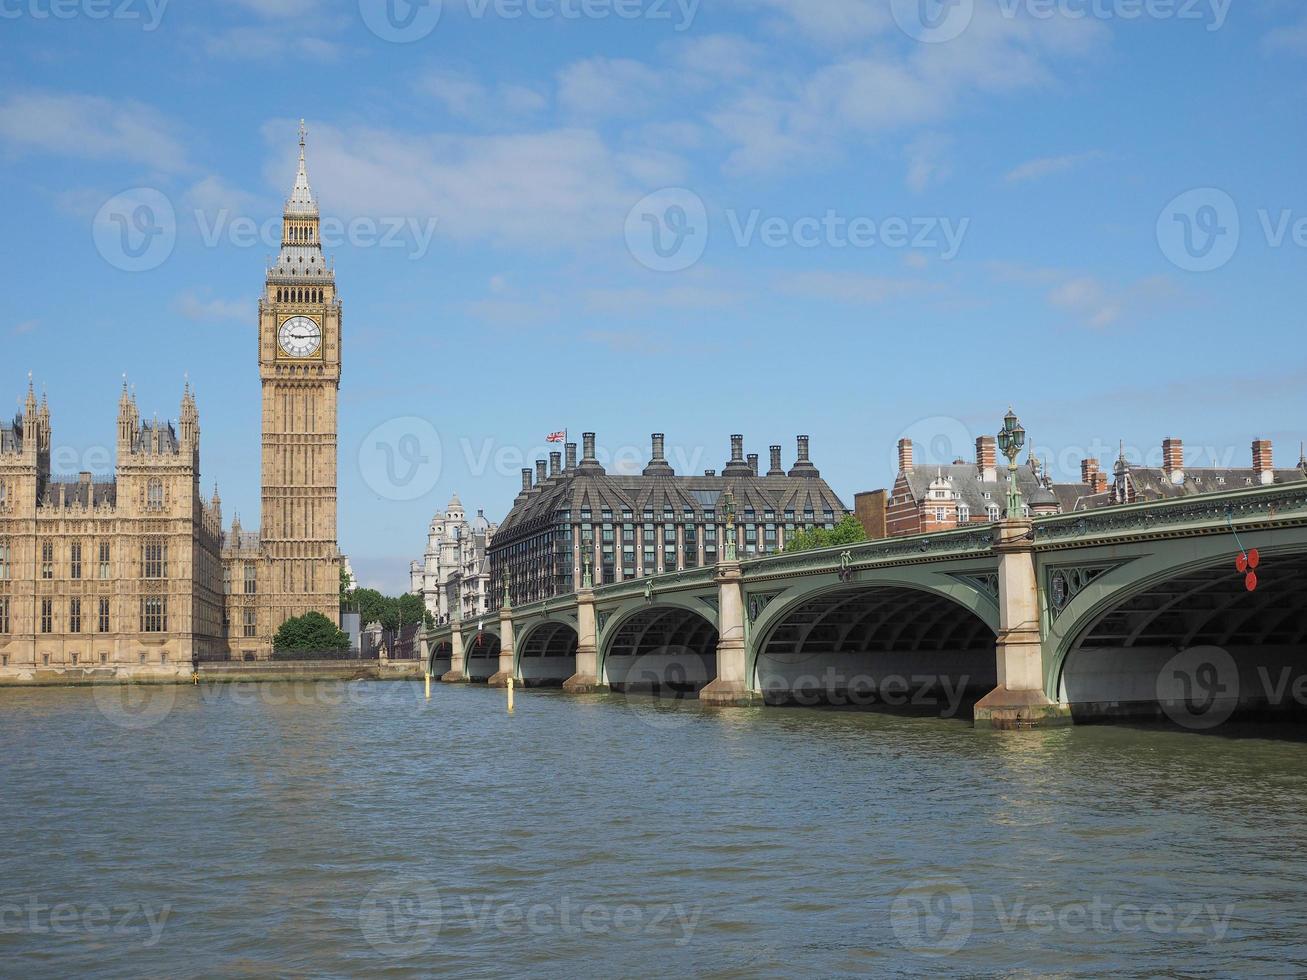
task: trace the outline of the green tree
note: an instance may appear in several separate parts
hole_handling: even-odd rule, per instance
[[[817,528],[810,530],[799,529],[787,539],[785,553],[792,553],[855,544],[867,540],[865,530],[855,516],[847,515],[833,529]]]
[[[353,598],[359,609],[361,623],[365,626],[381,620],[390,601],[377,590],[365,588],[356,588],[353,593]]]
[[[287,620],[280,628],[274,638],[274,656],[286,654],[307,653],[329,654],[348,651],[350,644],[349,637],[325,616],[317,612],[309,612],[303,616]]]
[[[351,600],[354,589],[354,583],[346,569],[342,566],[340,569],[340,601],[342,606]]]

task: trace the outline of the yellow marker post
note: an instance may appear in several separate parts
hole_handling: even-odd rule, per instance
[[[511,676],[507,681],[507,687],[508,711],[510,714],[514,712],[514,681]]]
[[[425,671],[425,696],[427,700],[431,700],[431,675],[430,671]]]

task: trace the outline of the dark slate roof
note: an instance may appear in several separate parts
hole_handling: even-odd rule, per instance
[[[1251,468],[1185,468],[1183,484],[1174,483],[1163,469],[1158,468],[1136,467],[1128,464],[1123,468],[1118,464],[1117,482],[1124,480],[1132,484],[1136,499],[1141,501],[1171,499],[1207,493],[1217,493],[1262,485],[1258,474]],[[1307,475],[1301,467],[1273,470],[1276,484],[1302,482],[1307,479]]]
[[[20,452],[22,448],[22,415],[17,415],[11,425],[0,428],[0,452],[13,453]]]
[[[160,452],[175,454],[179,452],[179,442],[171,421],[165,423],[159,423],[160,435]],[[135,447],[135,451],[145,451],[151,449],[154,423],[145,422],[141,424]]]
[[[529,491],[520,492],[509,515],[500,524],[493,539],[496,546],[554,525],[558,511],[570,510],[573,522],[579,521],[581,511],[589,508],[594,522],[600,522],[603,509],[611,510],[614,522],[620,522],[623,509],[631,511],[637,523],[650,508],[658,521],[669,508],[679,521],[688,509],[701,521],[705,510],[714,509],[716,522],[724,518],[722,495],[729,489],[734,495],[737,520],[743,522],[746,511],[752,507],[759,521],[769,509],[782,521],[785,510],[793,510],[801,522],[805,510],[812,510],[819,522],[829,509],[839,521],[849,510],[825,481],[818,476],[807,477],[732,475],[680,477],[657,467],[654,475],[610,475],[592,461],[583,463],[575,470],[550,477]]]
[[[107,505],[112,506],[116,505],[116,482],[112,480],[85,482],[77,479],[67,481],[56,481],[47,483],[41,501],[41,506],[55,506],[59,503],[61,488],[65,505],[74,506],[93,507]]]
[[[221,549],[242,551],[259,549],[261,545],[260,531],[236,531],[234,532],[223,532]]]

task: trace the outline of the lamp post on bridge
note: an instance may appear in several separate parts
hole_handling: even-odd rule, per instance
[[[1007,518],[1012,520],[1023,516],[1022,496],[1019,487],[1017,477],[1018,467],[1017,460],[1021,451],[1025,444],[1027,433],[1011,407],[1004,419],[1002,428],[997,437],[997,441],[1000,449],[1008,459],[1009,484],[1008,491]]]

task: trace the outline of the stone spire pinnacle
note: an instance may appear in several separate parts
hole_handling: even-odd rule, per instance
[[[305,152],[307,130],[302,119],[300,124],[299,157],[299,165],[292,192],[286,206],[286,215],[294,215],[315,216],[319,213],[308,178]]]

